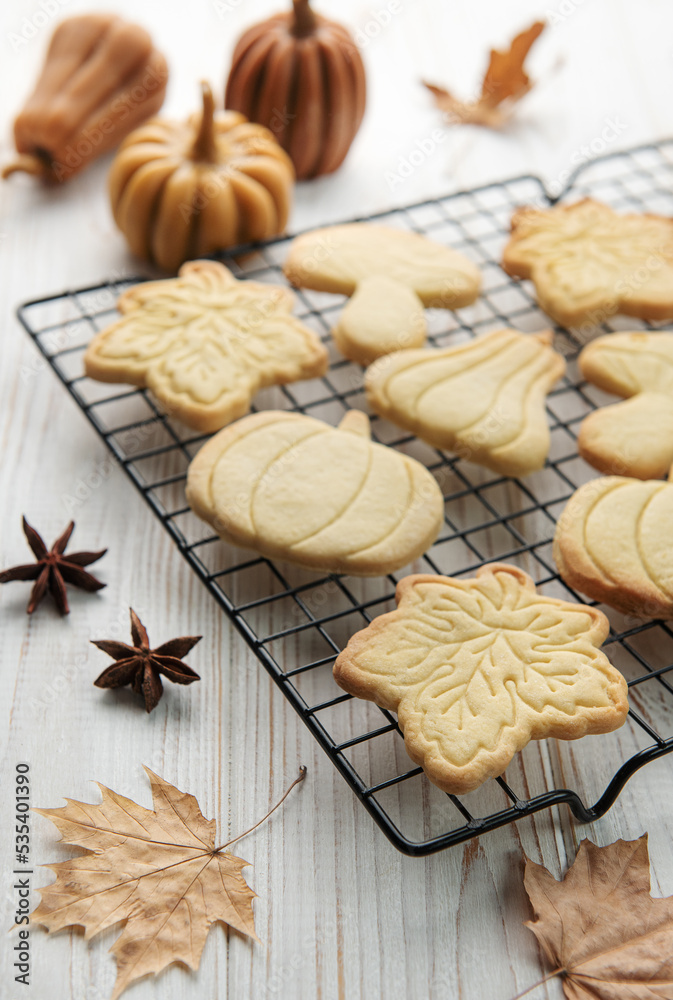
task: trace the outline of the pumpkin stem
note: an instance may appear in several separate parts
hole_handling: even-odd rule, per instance
[[[216,158],[216,147],[214,133],[214,100],[212,90],[208,82],[201,81],[203,108],[201,122],[191,152],[191,159],[199,161],[214,162]]]
[[[46,177],[49,172],[49,168],[45,161],[36,155],[28,154],[19,154],[15,159],[3,167],[0,176],[5,179],[15,172],[25,172],[42,178]]]
[[[310,0],[293,0],[293,4],[294,22],[292,28],[292,33],[298,37],[303,37],[313,32],[317,23],[317,19],[315,14],[310,7]]]

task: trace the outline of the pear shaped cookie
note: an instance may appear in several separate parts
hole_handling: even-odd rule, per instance
[[[543,467],[549,450],[550,439],[545,410],[545,395],[565,371],[565,361],[551,348],[552,334],[548,332],[531,335],[504,328],[455,347],[397,352],[375,362],[366,372],[367,399],[375,411],[436,447],[457,453],[463,457],[507,476],[521,476]]]
[[[139,284],[123,294],[116,305],[123,317],[95,336],[86,351],[84,362],[87,376],[105,382],[124,382],[149,388],[170,415],[203,432],[216,430],[249,411],[252,395],[263,386],[290,382],[323,374],[327,368],[327,353],[316,334],[291,315],[295,296],[286,288],[247,281],[238,281],[224,265],[213,261],[204,260],[184,263],[177,278]]]
[[[295,413],[270,411],[248,416],[216,435],[203,447],[189,467],[186,498],[195,512],[212,525],[223,540],[312,569],[365,576],[384,575],[420,557],[437,537],[443,520],[443,497],[434,477],[421,464],[396,450],[371,442],[368,417],[359,411],[348,412],[337,429],[313,418]]]
[[[642,617],[673,618],[673,483],[657,480],[642,481],[637,479],[611,476],[591,481],[582,486],[572,495],[559,520],[554,540],[553,555],[561,577],[572,587],[593,599],[607,604],[622,612]]]
[[[434,783],[447,792],[459,794],[473,790],[488,778],[502,774],[514,755],[531,740],[549,737],[572,740],[588,734],[611,732],[623,724],[628,710],[626,681],[598,648],[610,632],[606,616],[596,609],[537,594],[533,580],[517,567],[494,563],[479,569],[474,580],[425,575],[406,576],[399,582],[396,594],[398,610],[381,616],[352,637],[334,665],[334,678],[342,689],[397,713],[408,753]]]
[[[514,213],[511,222],[511,236],[503,254],[503,267],[510,275],[533,279],[541,308],[563,326],[599,325],[616,312],[653,320],[673,318],[673,219],[649,214],[619,214],[603,203],[587,198],[578,202],[549,209],[521,208]]]
[[[605,391],[624,397],[626,401],[600,408],[587,416],[581,425],[578,437],[578,452],[588,463],[603,473],[632,476],[641,479],[652,479],[665,477],[673,464],[673,334],[664,333],[628,332],[600,337],[585,347],[579,357],[579,367],[584,378]]]
[[[464,256],[451,249],[415,233],[375,224],[354,223],[321,229],[302,235],[293,241],[284,269],[287,278],[294,286],[354,296],[346,305],[333,332],[337,345],[345,356],[362,364],[367,364],[376,358],[396,350],[423,346],[427,329],[422,307],[460,308],[472,303],[479,293],[481,278],[479,269]]]

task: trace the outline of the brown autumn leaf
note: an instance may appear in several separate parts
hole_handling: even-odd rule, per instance
[[[649,855],[646,834],[635,841],[618,841],[601,849],[587,840],[582,841],[575,861],[560,883],[542,866],[526,859],[524,884],[535,913],[535,920],[525,922],[536,936],[554,970],[547,978],[557,975],[562,977],[565,996],[573,1000],[673,1000],[673,898],[652,898],[650,892]]]
[[[507,51],[491,50],[489,64],[485,74],[479,99],[475,101],[461,101],[445,88],[423,81],[424,86],[431,91],[439,108],[447,113],[447,119],[449,124],[476,124],[496,128],[501,127],[510,115],[514,104],[522,98],[531,88],[532,84],[523,66],[530,49],[545,27],[545,22],[535,22],[530,28],[516,36]]]
[[[41,890],[41,901],[30,920],[53,932],[72,925],[84,927],[86,940],[115,924],[124,923],[124,930],[111,948],[117,962],[117,977],[111,1000],[115,1000],[132,982],[178,961],[196,970],[211,924],[221,922],[257,940],[252,907],[255,894],[240,873],[249,863],[225,851],[231,842],[215,848],[216,821],[204,819],[196,799],[145,768],[151,782],[154,812],[100,784],[102,803],[90,804],[68,799],[66,807],[34,810],[50,819],[62,834],[61,841],[85,849],[85,855],[47,866],[58,874],[55,883]],[[299,777],[288,789],[274,810],[306,772],[302,767]]]

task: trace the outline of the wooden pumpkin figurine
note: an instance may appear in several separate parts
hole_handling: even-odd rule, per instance
[[[293,0],[293,11],[279,14],[250,28],[237,42],[226,89],[225,107],[242,112],[247,117],[270,128],[293,162],[298,179],[307,179],[332,172],[342,163],[359,128],[365,110],[366,88],[364,66],[355,42],[345,27],[315,13],[307,0]]]
[[[227,247],[269,238],[283,232],[289,212],[294,175],[291,162],[267,128],[249,122],[239,112],[215,112],[211,86],[202,83],[203,111],[183,123],[156,117],[127,137],[115,158],[109,176],[109,189],[114,220],[126,237],[132,253],[174,273],[184,261],[209,255]]]
[[[41,74],[32,93],[14,123],[14,138],[18,156],[1,170],[4,178],[20,170],[53,182],[66,181],[102,154],[115,147],[134,129],[159,110],[163,102],[168,76],[167,60],[154,47],[149,34],[139,26],[125,21],[113,14],[84,14],[65,19],[56,27],[50,42]]]

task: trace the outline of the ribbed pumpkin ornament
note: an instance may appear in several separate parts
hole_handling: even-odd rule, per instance
[[[314,13],[308,0],[293,0],[293,11],[276,15],[248,29],[237,42],[226,89],[225,107],[242,113],[249,119],[267,126],[291,157],[298,179],[306,179],[333,172],[342,163],[360,126],[365,109],[366,91],[365,70],[357,47],[346,27]]]
[[[267,128],[248,122],[243,115],[233,111],[215,113],[211,86],[202,82],[203,110],[185,122],[156,117],[126,137],[110,169],[109,188],[113,216],[134,254],[174,273],[185,260],[202,257],[224,248],[273,237],[284,230],[289,212],[294,175],[291,162]]]

